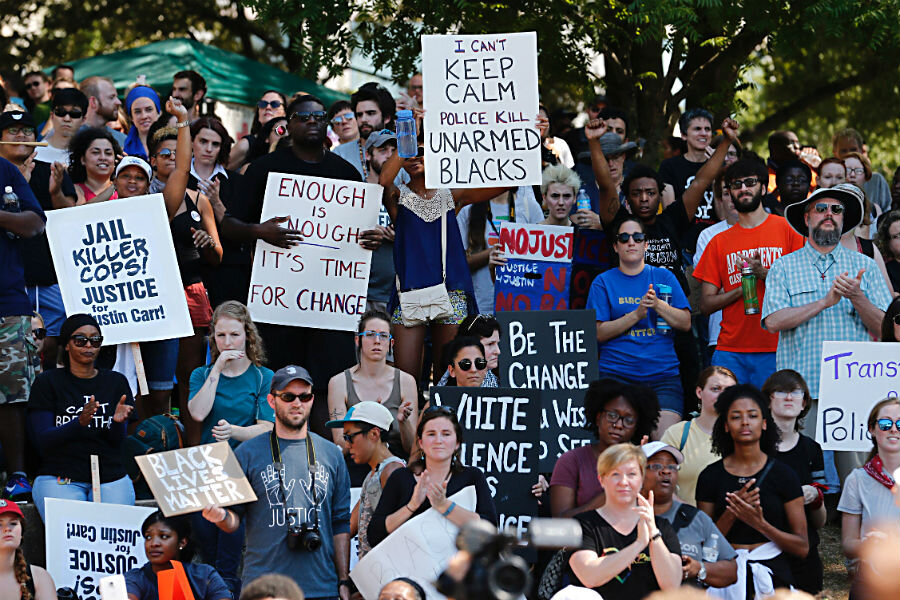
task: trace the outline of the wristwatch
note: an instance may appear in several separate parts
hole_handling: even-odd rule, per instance
[[[339,581],[339,588],[343,586],[345,586],[349,588],[351,592],[355,591],[355,587],[353,581],[350,579],[343,579]]]
[[[175,127],[179,129],[182,128],[186,127],[190,125],[190,121],[186,121],[182,122],[176,122]]]
[[[702,561],[700,564],[700,569],[697,575],[697,579],[699,583],[705,584],[705,579],[706,581],[707,574],[704,563]]]

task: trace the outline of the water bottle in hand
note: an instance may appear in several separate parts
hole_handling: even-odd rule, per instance
[[[412,158],[417,156],[418,149],[416,123],[411,110],[399,110],[396,115],[397,141],[397,147],[399,156],[403,158]]]
[[[19,198],[11,186],[6,186],[4,190],[3,199],[3,204],[2,209],[7,212],[20,213],[21,209]],[[19,236],[14,233],[7,231],[6,234],[10,239],[18,239]]]

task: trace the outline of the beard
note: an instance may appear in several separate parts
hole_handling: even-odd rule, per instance
[[[812,239],[817,245],[826,247],[835,246],[839,243],[842,235],[841,230],[836,228],[831,230],[826,230],[822,228],[822,223],[820,225],[812,229]]]
[[[282,410],[275,410],[277,420],[285,429],[290,430],[299,431],[307,424],[309,417],[309,412],[301,416],[299,421],[295,423],[293,418],[289,411],[289,407],[286,407]]]
[[[751,199],[746,201],[742,199],[732,196],[732,200],[735,210],[740,213],[746,214],[754,212],[761,204],[762,196],[762,185],[759,192],[753,195]]]

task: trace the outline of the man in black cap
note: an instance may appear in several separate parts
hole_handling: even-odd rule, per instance
[[[50,118],[53,129],[52,134],[47,138],[48,146],[44,147],[38,147],[35,152],[34,159],[41,162],[49,163],[60,162],[68,167],[69,161],[69,142],[84,124],[88,105],[87,97],[79,90],[72,88],[56,90],[51,101],[51,113]]]

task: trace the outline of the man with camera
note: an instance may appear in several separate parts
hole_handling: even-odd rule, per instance
[[[246,524],[246,547],[242,577],[246,582],[266,573],[279,573],[292,578],[302,587],[306,598],[350,600],[349,564],[350,498],[349,477],[341,450],[330,442],[308,430],[308,421],[313,401],[313,380],[305,368],[292,365],[278,370],[273,377],[268,401],[276,413],[275,427],[273,431],[244,442],[235,453],[257,496],[256,502],[226,508],[211,506],[202,511],[204,517],[228,533],[237,530],[243,518]]]

